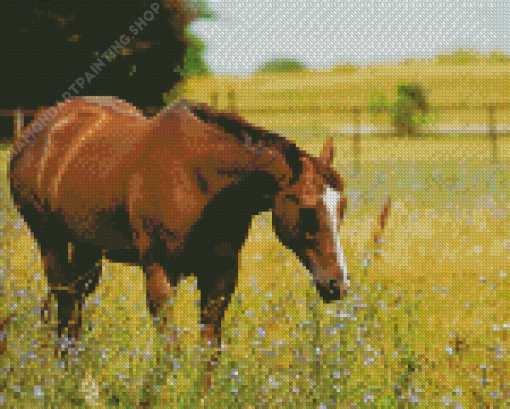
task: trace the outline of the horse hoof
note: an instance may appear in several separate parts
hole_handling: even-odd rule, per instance
[[[55,347],[56,353],[56,354],[60,353],[61,358],[65,358],[67,355],[71,355],[75,350],[76,352],[76,346],[78,339],[76,338],[62,338],[57,341],[56,349]]]

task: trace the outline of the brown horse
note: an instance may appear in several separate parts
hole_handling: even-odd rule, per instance
[[[303,265],[310,270],[317,289],[325,302],[340,299],[350,283],[339,235],[339,226],[346,208],[342,180],[330,166],[333,159],[332,139],[327,141],[321,158],[311,157],[283,137],[249,125],[236,115],[219,113],[206,106],[183,101],[167,107],[155,117],[148,118],[128,104],[108,97],[86,97],[69,100],[55,108],[39,113],[16,142],[10,165],[11,190],[15,203],[38,243],[51,291],[42,314],[48,312],[52,292],[58,300],[58,335],[60,340],[66,328],[73,342],[81,334],[82,304],[86,296],[94,291],[100,277],[103,258],[143,266],[147,281],[147,301],[151,313],[156,317],[163,302],[175,289],[180,276],[195,275],[201,295],[201,315],[202,333],[216,349],[221,343],[221,322],[237,282],[240,251],[246,239],[253,216],[272,209],[274,229],[283,244],[294,251]],[[72,243],[72,257],[68,252]]]

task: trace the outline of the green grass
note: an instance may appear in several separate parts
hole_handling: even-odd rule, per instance
[[[269,407],[346,407],[355,402],[360,407],[440,407],[446,402],[464,407],[507,407],[510,403],[510,369],[507,364],[510,345],[510,244],[508,219],[510,176],[504,141],[498,166],[490,164],[490,144],[479,141],[464,141],[451,152],[440,144],[436,153],[423,151],[429,141],[384,140],[362,137],[361,172],[354,172],[351,138],[335,135],[336,157],[333,165],[345,179],[350,210],[342,227],[342,240],[351,271],[352,291],[342,302],[324,305],[309,282],[309,273],[300,267],[294,255],[280,244],[272,232],[269,212],[256,217],[242,255],[239,283],[223,325],[223,343],[228,345],[213,376],[214,390],[204,398],[203,407],[257,407],[263,402]],[[18,229],[5,175],[8,153],[3,151],[0,184],[2,206],[0,246],[3,250],[1,317],[11,313],[17,318],[9,326],[9,350],[1,361],[0,396],[5,407],[135,407],[142,398],[151,397],[155,407],[201,407],[201,388],[208,352],[199,349],[197,292],[192,278],[180,284],[174,304],[167,302],[163,315],[173,317],[178,331],[177,342],[167,340],[155,330],[145,306],[142,269],[107,263],[97,292],[88,297],[84,312],[84,339],[79,364],[69,358],[62,363],[52,358],[47,336],[56,334],[50,326],[40,326],[38,311],[47,288],[38,253],[24,223]],[[388,195],[394,203],[379,254],[374,252],[373,235],[381,205]],[[287,131],[288,135],[311,154],[318,155],[328,134]],[[458,155],[459,148],[472,145],[464,154]],[[372,264],[363,266],[368,257]]]

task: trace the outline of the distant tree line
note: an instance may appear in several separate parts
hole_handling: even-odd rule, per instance
[[[306,66],[302,63],[298,61],[292,59],[278,58],[264,64],[256,71],[259,73],[281,73],[302,72],[306,71]]]

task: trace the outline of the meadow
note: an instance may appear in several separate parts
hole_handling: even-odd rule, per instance
[[[88,298],[84,310],[84,340],[79,346],[79,363],[75,356],[62,360],[52,359],[56,322],[42,326],[38,317],[47,286],[39,254],[25,224],[19,219],[9,194],[7,177],[8,145],[1,152],[0,199],[1,294],[0,317],[13,316],[8,328],[8,350],[0,360],[0,407],[136,407],[141,400],[150,398],[153,407],[257,407],[306,408],[361,407],[424,407],[501,408],[510,406],[510,243],[508,214],[510,209],[510,144],[504,136],[499,139],[499,164],[491,164],[490,144],[481,138],[450,135],[430,140],[419,138],[413,140],[363,135],[360,172],[354,172],[351,136],[334,134],[336,152],[333,166],[344,177],[349,208],[340,232],[351,275],[352,290],[342,301],[324,305],[310,282],[310,276],[292,253],[281,245],[272,231],[270,212],[256,216],[242,254],[238,286],[223,323],[223,351],[212,381],[215,388],[205,397],[200,394],[208,352],[199,339],[197,293],[192,277],[179,284],[176,298],[165,304],[163,315],[173,317],[176,337],[157,332],[145,305],[144,281],[141,269],[107,262],[97,291]],[[312,155],[318,155],[329,132],[277,128]],[[385,197],[392,197],[392,209],[378,249],[374,249],[373,236]]]

